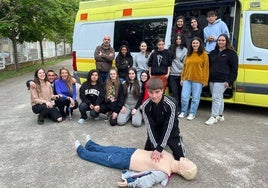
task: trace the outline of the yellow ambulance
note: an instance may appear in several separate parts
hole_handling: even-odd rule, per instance
[[[79,9],[76,18],[73,37],[73,65],[74,75],[78,81],[83,82],[89,70],[95,68],[94,52],[97,46],[101,44],[103,39],[104,35],[108,34],[111,38],[111,44],[117,52],[123,41],[127,41],[133,55],[139,51],[139,42],[144,41],[147,43],[149,50],[154,48],[155,40],[160,37],[165,39],[167,49],[170,44],[171,33],[175,18],[180,15],[184,16],[188,22],[192,16],[198,17],[201,26],[206,26],[206,13],[210,10],[216,10],[218,13],[218,17],[225,21],[230,31],[232,43],[236,49],[239,56],[239,69],[237,79],[232,90],[225,91],[225,100],[226,102],[268,107],[268,0],[89,0],[80,2]]]

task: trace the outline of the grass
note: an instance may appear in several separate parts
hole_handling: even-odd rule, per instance
[[[35,71],[37,68],[41,67],[45,68],[56,64],[63,61],[63,60],[70,59],[70,56],[66,56],[64,57],[60,57],[57,59],[51,59],[44,62],[44,65],[42,65],[40,61],[40,64],[39,62],[34,64],[30,64],[29,66],[20,67],[20,69],[19,71],[13,70],[1,70],[0,73],[0,82],[11,78],[20,76],[25,74],[31,72]],[[14,63],[13,66],[15,66]]]

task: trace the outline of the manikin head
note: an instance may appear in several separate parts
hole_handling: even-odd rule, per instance
[[[188,180],[191,180],[195,178],[197,174],[197,167],[193,162],[186,158],[182,157],[181,157],[177,164],[178,164],[176,169],[174,171],[176,170],[176,174],[177,173],[181,176]]]

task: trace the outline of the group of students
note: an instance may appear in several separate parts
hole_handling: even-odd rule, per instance
[[[84,123],[87,118],[87,111],[90,111],[90,115],[94,118],[98,118],[99,113],[107,114],[110,125],[125,125],[131,117],[131,124],[136,127],[141,126],[142,122],[142,115],[140,109],[142,104],[148,96],[148,92],[145,91],[145,85],[149,78],[149,74],[145,71],[141,73],[141,84],[137,77],[137,73],[135,68],[131,67],[132,68],[128,68],[127,75],[123,84],[120,80],[120,77],[117,70],[115,68],[111,68],[108,73],[108,77],[103,83],[100,78],[99,72],[95,69],[90,71],[87,78],[87,81],[82,84],[79,90],[80,94],[81,104],[79,105],[79,109],[81,113],[81,117],[77,123]]]
[[[194,17],[191,20],[191,30],[186,26],[184,16],[177,17],[173,30],[169,49],[164,49],[165,41],[159,38],[156,43],[157,48],[150,53],[147,53],[147,46],[145,42],[141,42],[140,47],[141,51],[132,58],[130,51],[127,45],[122,45],[115,60],[117,69],[119,73],[121,82],[125,82],[126,74],[129,67],[135,67],[138,72],[138,76],[141,71],[148,70],[150,78],[160,78],[164,84],[164,90],[168,85],[169,91],[176,100],[180,109],[179,118],[183,118],[187,116],[187,120],[193,120],[196,116],[203,87],[209,86],[212,96],[212,110],[210,118],[204,124],[211,125],[220,121],[224,121],[223,111],[224,107],[223,97],[224,91],[228,88],[232,87],[234,81],[236,80],[238,68],[238,57],[229,39],[230,36],[227,25],[221,19],[217,19],[217,11],[209,11],[207,14],[208,25],[203,29],[198,28],[198,19]]]
[[[46,74],[44,69],[40,68],[35,71],[34,80],[30,80],[26,83],[30,90],[31,94],[31,99],[32,109],[34,113],[38,114],[38,124],[44,124],[44,118],[47,117],[56,122],[61,122],[67,118],[71,118],[74,109],[79,108],[81,116],[77,123],[83,124],[88,118],[87,112],[89,111],[89,115],[95,120],[99,119],[99,113],[107,114],[109,121],[112,126],[117,125],[125,125],[130,118],[131,118],[133,126],[138,127],[142,125],[142,114],[140,110],[142,104],[148,97],[147,87],[145,85],[149,78],[148,72],[144,71],[141,74],[141,82],[138,82],[136,68],[129,68],[127,74],[126,80],[123,85],[120,81],[118,73],[115,68],[110,68],[107,80],[103,83],[99,72],[95,69],[89,71],[86,81],[81,86],[79,89],[79,94],[81,101],[79,105],[77,101],[76,81],[71,75],[68,69],[64,67],[60,69],[58,78],[53,70],[49,70]]]
[[[177,115],[178,111],[178,107],[174,98],[164,95],[164,83],[158,78],[153,78],[148,80],[143,88],[147,88],[149,99],[144,101],[143,108],[143,115],[148,135],[145,145],[145,149],[127,148],[122,148],[115,146],[100,146],[87,137],[87,143],[85,147],[82,147],[79,141],[75,142],[77,153],[82,159],[109,167],[121,169],[128,169],[136,171],[144,171],[141,173],[133,172],[123,174],[124,178],[124,182],[118,182],[118,186],[151,185],[164,181],[167,185],[171,173],[177,173],[186,179],[190,180],[196,177],[197,171],[196,165],[191,161],[185,158],[185,150],[179,128]],[[44,69],[41,68],[36,70],[34,80],[26,82],[31,92],[32,112],[39,114],[38,119],[38,124],[44,124],[40,122],[46,116],[57,122],[63,121],[63,116],[57,101],[65,101],[66,110],[72,111],[75,107],[76,101],[73,97],[76,89],[74,80],[66,74],[68,69],[64,68],[60,69],[59,76],[51,84],[48,80]],[[103,105],[110,110],[114,109],[119,109],[118,104],[124,105],[119,113],[115,110],[111,116],[116,116],[119,121],[121,111],[128,112],[128,105],[136,105],[131,101],[134,97],[133,93],[130,88],[135,86],[134,82],[127,80],[137,80],[136,76],[136,72],[134,68],[129,68],[128,75],[126,82],[122,85],[116,70],[113,67],[109,72],[109,76],[104,87],[98,83],[102,84],[97,70],[90,70],[88,80],[81,85],[80,90],[80,97],[83,102],[82,94],[87,94],[98,95],[105,87],[104,100],[107,99],[105,103],[100,103],[100,96],[94,96],[96,103],[89,101],[86,105],[92,115],[93,110],[95,115],[100,112]],[[130,97],[129,102],[123,103],[117,98],[125,90]],[[53,86],[56,92],[60,92],[59,88],[68,88],[69,92],[53,93]],[[168,145],[172,151],[173,156],[163,150]],[[134,120],[134,113],[132,108],[131,113]],[[80,108],[84,102],[80,103],[79,108]],[[136,92],[140,94],[139,88]],[[85,96],[85,100],[90,99]],[[144,100],[144,97],[138,98]],[[137,87],[140,88],[139,82]],[[100,107],[95,110],[98,105]],[[72,91],[72,96],[70,90]]]
[[[179,110],[178,117],[183,118],[187,116],[187,120],[193,120],[197,114],[202,88],[209,85],[212,96],[212,108],[211,116],[205,123],[210,125],[224,120],[223,111],[224,107],[223,94],[226,88],[230,88],[237,77],[238,63],[238,57],[232,46],[230,41],[228,28],[224,22],[218,19],[215,11],[210,11],[207,15],[208,25],[202,30],[198,28],[197,18],[191,18],[191,23],[193,30],[190,35],[185,26],[185,21],[183,17],[179,16],[174,27],[172,37],[172,43],[168,49],[165,49],[165,41],[161,38],[157,40],[155,49],[150,53],[147,52],[147,45],[144,41],[140,43],[140,52],[133,57],[128,46],[124,44],[120,47],[118,55],[115,57],[115,51],[110,44],[110,36],[105,35],[102,44],[96,48],[94,55],[96,62],[96,70],[91,70],[88,74],[87,81],[83,83],[79,91],[81,102],[79,105],[76,99],[76,93],[75,80],[72,78],[68,69],[64,68],[60,70],[59,77],[54,84],[54,101],[60,112],[62,120],[57,116],[53,115],[52,120],[57,121],[63,121],[68,115],[72,116],[72,111],[79,106],[81,116],[77,123],[83,123],[88,119],[87,111],[90,111],[90,116],[95,119],[98,119],[100,113],[105,113],[109,117],[109,121],[112,126],[117,125],[125,125],[130,118],[132,121],[132,126],[139,127],[142,123],[142,115],[140,110],[143,102],[148,98],[146,83],[149,78],[157,78],[161,79],[164,85],[164,91],[169,85],[169,91],[177,102]],[[36,85],[35,91],[31,92],[33,109],[34,113],[39,113],[38,123],[42,124],[45,111],[40,114],[40,105],[49,108],[50,105],[45,102],[52,102],[47,93],[45,100],[35,100],[37,91],[40,90],[43,82],[46,78],[42,78],[38,76],[40,70],[37,70],[34,81]],[[114,59],[116,68],[111,66]]]
[[[119,186],[143,186],[163,182],[166,186],[171,173],[177,173],[189,180],[194,179],[197,173],[197,165],[185,158],[185,151],[178,124],[178,117],[183,118],[188,114],[187,119],[191,120],[195,118],[200,99],[202,88],[209,85],[212,94],[212,113],[206,124],[210,125],[218,122],[217,121],[225,121],[222,115],[224,107],[223,94],[226,88],[231,87],[237,76],[238,59],[227,34],[221,32],[214,36],[205,33],[209,33],[205,27],[204,32],[204,41],[201,36],[194,36],[188,42],[182,32],[175,34],[170,49],[164,49],[165,43],[163,39],[159,39],[155,45],[158,47],[150,53],[147,52],[147,46],[144,41],[140,45],[141,52],[134,56],[133,58],[127,45],[122,45],[116,58],[114,49],[110,46],[110,37],[107,35],[104,36],[103,43],[95,49],[96,69],[90,70],[86,80],[79,89],[79,95],[82,102],[79,105],[76,99],[76,80],[72,78],[68,69],[65,68],[60,69],[58,78],[55,77],[55,72],[49,71],[45,73],[45,70],[41,68],[35,71],[34,80],[27,82],[31,92],[32,112],[38,114],[38,123],[43,125],[45,117],[48,117],[57,123],[72,115],[72,111],[79,107],[81,115],[78,123],[84,123],[88,118],[88,110],[91,117],[97,120],[100,113],[108,114],[110,125],[124,125],[131,118],[131,124],[136,127],[142,126],[142,118],[147,131],[147,138],[144,150],[134,148],[122,148],[117,146],[101,146],[92,141],[88,135],[87,142],[84,148],[78,140],[75,143],[77,153],[82,159],[113,168],[128,169],[143,173],[128,172],[122,175],[124,182],[118,182]],[[215,48],[212,51],[206,52],[204,45],[215,43]],[[208,13],[209,27],[219,21],[210,22],[211,17],[215,17]],[[164,95],[167,85],[173,97]],[[163,149],[168,145],[172,151],[173,156]],[[115,57],[116,68],[111,67]],[[52,72],[54,73],[54,80],[51,75]],[[191,99],[190,109],[188,107]],[[187,49],[185,44],[189,44]]]
[[[77,94],[76,93],[76,80],[71,76],[70,71],[64,67],[59,70],[59,76],[52,70],[48,70],[47,72],[42,68],[37,69],[34,74],[34,79],[26,82],[28,89],[30,89],[32,110],[36,114],[38,114],[38,121],[37,119],[38,124],[44,124],[44,118],[47,117],[53,121],[57,122],[61,122],[67,118],[72,116],[73,110],[78,107],[78,103],[76,99]]]
[[[78,140],[75,143],[77,153],[82,159],[109,167],[121,169],[129,169],[137,172],[129,172],[123,174],[124,182],[118,182],[118,186],[132,186],[141,185],[142,187],[155,184],[161,182],[167,184],[171,174],[176,173],[188,180],[194,179],[197,173],[197,166],[191,161],[185,158],[185,150],[179,128],[177,115],[178,111],[178,107],[174,98],[164,95],[164,86],[162,81],[158,78],[153,78],[148,80],[147,85],[143,88],[147,88],[149,99],[144,101],[143,108],[143,115],[148,135],[144,150],[133,148],[123,148],[115,146],[102,146],[95,143],[87,136],[87,143],[84,149]],[[64,119],[57,100],[66,102],[66,110],[72,111],[76,105],[73,95],[76,95],[75,81],[68,73],[68,69],[64,68],[60,69],[58,78],[54,77],[54,81],[52,78],[53,71],[46,72],[41,68],[35,71],[34,80],[26,82],[31,91],[32,111],[39,114],[38,122],[46,116],[55,121],[60,122]],[[132,93],[129,86],[135,82],[130,82],[128,86],[128,80],[136,79],[136,72],[134,68],[129,68],[127,80],[122,86],[116,71],[113,67],[109,72],[109,76],[105,86],[106,90],[104,99],[109,99],[105,105],[115,106],[119,109],[116,104],[107,104],[116,102],[118,97],[115,94],[119,95],[126,90],[128,94]],[[97,70],[91,70],[88,77],[88,81],[84,82],[80,88],[80,93],[85,94],[90,93],[94,95],[102,92],[103,86],[98,84],[102,84]],[[93,104],[91,100],[87,105],[91,110],[95,111],[96,106],[101,106],[101,101]],[[173,155],[163,150],[168,145],[172,151]],[[127,105],[135,104],[130,102],[124,104],[127,110]],[[96,102],[101,98],[94,96]],[[124,91],[115,90],[120,87]],[[67,86],[68,93],[64,91]],[[50,83],[47,75],[50,75]],[[140,88],[139,83],[136,87]]]
[[[170,86],[171,92],[175,91],[175,95],[178,96],[176,92],[179,90],[179,99],[181,99],[181,111],[178,117],[183,118],[188,114],[187,118],[189,120],[193,120],[196,115],[200,99],[202,88],[209,85],[212,96],[212,105],[211,116],[204,124],[211,125],[216,123],[219,121],[224,121],[223,110],[224,112],[224,105],[223,94],[226,89],[232,87],[233,83],[236,79],[238,70],[238,56],[231,44],[229,31],[227,25],[222,20],[218,18],[216,11],[209,11],[207,14],[207,20],[208,24],[204,29],[198,28],[198,19],[194,17],[190,19],[191,25],[190,29],[186,26],[184,16],[179,16],[176,20],[175,25],[173,29],[171,51],[172,58],[178,60],[184,57],[183,63],[181,63],[181,77],[174,77],[178,79],[175,83],[173,76],[170,76]],[[183,50],[188,54],[184,56],[180,54]],[[191,101],[190,108],[188,113],[188,106],[190,101],[190,95],[191,97]],[[183,44],[188,46],[187,50],[183,48]],[[176,61],[174,59],[171,65],[175,65]],[[177,81],[180,80],[180,84],[174,85],[179,82]]]

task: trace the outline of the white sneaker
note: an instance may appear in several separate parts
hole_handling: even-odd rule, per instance
[[[204,123],[207,125],[212,125],[218,122],[217,118],[216,118],[212,116]]]
[[[82,118],[81,117],[78,121],[79,124],[83,124],[86,120]]]
[[[178,116],[178,118],[184,118],[185,117],[185,113],[183,112],[181,112]]]
[[[76,149],[81,145],[78,139],[77,141],[76,139],[75,144]]]
[[[187,118],[187,120],[193,120],[195,117],[195,115],[190,113]]]
[[[224,116],[218,116],[215,118],[219,121],[224,121],[225,120]]]

